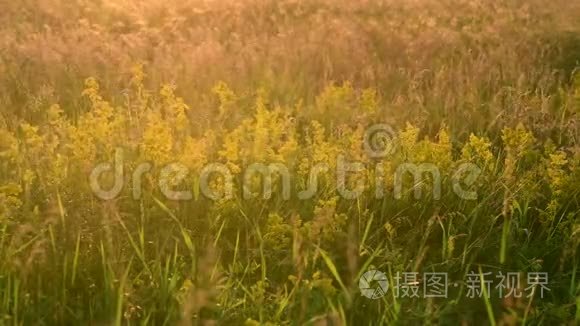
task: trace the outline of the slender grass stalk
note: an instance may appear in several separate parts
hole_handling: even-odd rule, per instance
[[[489,293],[485,284],[484,277],[482,270],[480,265],[479,269],[480,283],[483,293],[483,297],[485,304],[486,310],[488,315],[488,319],[490,323],[491,326],[495,326],[496,325],[496,321],[494,316],[493,309],[490,299],[491,294]]]
[[[77,238],[73,259],[72,273],[71,280],[71,285],[74,285],[76,278],[78,267],[79,255],[80,251],[80,247],[81,233],[79,232],[77,236]]]
[[[508,239],[510,230],[510,223],[508,219],[504,218],[502,230],[501,242],[500,251],[500,264],[505,264],[506,260],[506,255],[508,243]]]
[[[131,258],[120,280],[117,293],[116,309],[115,316],[115,326],[122,326],[123,314],[123,309],[125,293],[125,289],[127,278],[131,269],[132,263],[133,258]]]

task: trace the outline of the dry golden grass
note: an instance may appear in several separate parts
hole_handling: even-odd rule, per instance
[[[411,1],[251,0],[243,1],[161,0],[135,1],[0,0],[0,324],[321,324],[572,324],[580,322],[578,270],[580,170],[579,132],[580,94],[580,6],[563,0],[537,1],[415,0]],[[375,302],[359,295],[359,276],[372,267],[393,276],[397,272],[445,271],[452,280],[462,281],[470,271],[548,272],[551,291],[547,297],[498,299],[468,299],[463,281],[446,300],[397,298],[390,294]],[[461,199],[446,185],[440,198],[413,198],[411,189],[399,198],[392,195],[395,169],[403,163],[436,163],[447,185],[458,165],[471,162],[481,168],[476,200]],[[243,199],[244,169],[255,163],[285,163],[293,178],[293,193],[306,187],[312,167],[323,162],[334,169],[321,174],[320,193],[306,200],[281,198],[279,178],[272,199]],[[113,161],[118,148],[123,148],[127,176],[145,161],[154,164],[137,201],[128,183],[114,200],[102,200],[92,191],[89,176],[100,163]],[[221,163],[233,173],[234,199],[215,201],[199,197],[199,173],[208,163]],[[162,167],[178,161],[192,172],[179,186],[195,193],[193,201],[171,201],[157,187]],[[366,129],[381,122],[391,125],[397,136],[397,151],[387,158],[370,158],[363,145]],[[338,196],[335,171],[339,154],[365,165],[364,173],[348,177],[349,187],[364,179],[366,191],[354,201]],[[209,188],[224,191],[225,179],[214,178]],[[384,180],[375,180],[377,163],[385,166]],[[377,198],[374,191],[383,185],[390,196]],[[251,179],[250,188],[257,191],[260,179]],[[435,184],[427,180],[424,194]],[[404,185],[418,187],[410,178]]]

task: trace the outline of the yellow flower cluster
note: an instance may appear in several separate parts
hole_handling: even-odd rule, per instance
[[[89,100],[91,105],[89,111],[80,117],[78,124],[69,128],[70,146],[72,153],[73,161],[80,162],[83,167],[88,168],[92,163],[96,161],[98,155],[104,155],[105,158],[109,159],[113,157],[115,151],[115,147],[121,143],[125,135],[125,126],[126,118],[125,113],[120,110],[115,110],[100,94],[100,86],[95,78],[88,78],[85,83],[85,89],[83,93]]]
[[[254,109],[254,118],[243,120],[239,126],[230,132],[224,135],[223,148],[218,154],[226,161],[232,172],[236,173],[240,172],[241,168],[249,164],[256,163],[260,163],[291,162],[298,148],[298,143],[296,139],[295,128],[291,120],[287,119],[283,114],[281,108],[270,108],[263,95],[259,93],[256,99]]]
[[[469,142],[466,143],[462,149],[462,159],[466,161],[471,162],[478,164],[482,167],[482,170],[493,170],[494,158],[493,154],[491,151],[491,143],[488,139],[483,137],[479,137],[471,133],[469,137]]]

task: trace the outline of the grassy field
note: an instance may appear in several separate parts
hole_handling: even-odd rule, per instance
[[[455,0],[246,0],[242,1],[166,0],[0,0],[0,325],[579,325],[580,317],[580,6],[570,1],[517,0],[499,1]]]

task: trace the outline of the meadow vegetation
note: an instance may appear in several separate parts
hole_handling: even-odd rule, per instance
[[[580,6],[571,1],[381,0],[371,1],[299,0],[204,1],[200,0],[19,0],[0,0],[0,324],[255,325],[302,325],[463,324],[467,325],[580,324],[580,206]],[[453,283],[447,298],[400,298],[391,291],[377,301],[361,296],[358,286],[361,275],[371,268],[386,272],[392,285],[398,272],[446,272]],[[466,275],[471,272],[547,272],[550,290],[543,296],[500,299],[494,287],[489,298],[467,298]],[[242,199],[243,170],[252,163],[283,163],[292,173],[292,200],[282,198],[278,178],[271,198]],[[441,199],[431,196],[432,183],[406,182],[403,197],[375,197],[378,186],[393,194],[393,172],[403,163],[431,163],[439,167],[443,181]],[[90,189],[89,174],[100,163],[113,162],[118,148],[123,148],[126,183],[121,194],[112,200],[102,200]],[[234,175],[234,199],[212,200],[199,194],[200,172],[211,162],[225,165]],[[171,201],[157,187],[163,165],[181,163],[192,172],[175,187],[193,190],[193,200]],[[365,130],[376,124],[388,124],[396,133],[396,150],[385,157],[369,157],[364,147]],[[366,189],[357,199],[345,199],[336,192],[337,156],[365,164],[365,172],[348,175],[348,186],[363,181]],[[474,185],[477,199],[460,199],[449,185],[457,166],[467,161],[480,167],[482,173]],[[318,193],[303,201],[295,195],[307,186],[311,168],[323,162],[332,168],[320,175]],[[143,161],[154,164],[136,200],[129,173]],[[224,178],[211,178],[211,188],[223,192]],[[377,179],[373,166],[385,166],[385,178]],[[424,187],[421,199],[414,198],[415,187]]]

